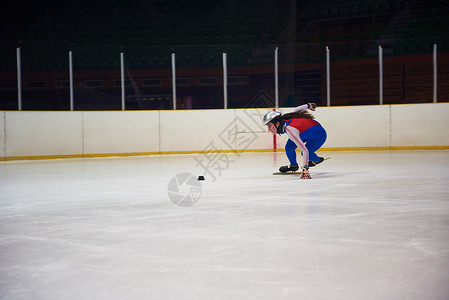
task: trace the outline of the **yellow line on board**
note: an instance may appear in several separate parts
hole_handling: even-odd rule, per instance
[[[386,151],[395,150],[448,150],[449,146],[392,146],[388,147],[337,147],[331,148],[333,147],[319,149],[319,151],[375,151],[388,150]]]
[[[285,150],[282,148],[278,149],[255,149],[233,150],[220,150],[206,151],[202,150],[188,151],[172,151],[150,152],[120,153],[109,153],[87,154],[54,155],[23,156],[12,156],[0,157],[0,161],[32,160],[62,159],[79,158],[93,158],[116,157],[146,156],[155,155],[197,154],[210,153],[246,153],[257,152],[261,153],[270,152],[281,152]],[[402,150],[449,150],[449,146],[394,146],[390,147],[337,147],[323,148],[319,149],[319,152],[334,151],[379,151]]]

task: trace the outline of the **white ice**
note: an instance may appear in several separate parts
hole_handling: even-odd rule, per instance
[[[0,164],[0,299],[209,299],[449,299],[449,151],[319,152],[330,159],[311,169],[312,180],[300,180],[297,175],[271,175],[279,166],[287,163],[284,152],[258,153],[203,155],[171,155],[138,157],[6,162]],[[169,182],[182,173],[206,176],[194,195],[196,203],[189,207],[176,206],[168,197]],[[183,184],[177,193],[188,195],[190,185]]]

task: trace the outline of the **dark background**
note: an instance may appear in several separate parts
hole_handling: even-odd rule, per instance
[[[228,53],[228,108],[251,107],[270,107],[274,105],[274,52],[277,46],[279,53],[279,92],[280,106],[294,106],[310,101],[326,106],[326,46],[330,48],[331,66],[331,105],[370,105],[379,103],[379,82],[378,45],[383,46],[383,103],[388,104],[433,102],[433,45],[438,44],[438,102],[449,102],[449,17],[449,2],[441,0],[355,0],[290,1],[286,0],[246,1],[193,0],[177,1],[133,0],[19,1],[5,6],[0,13],[1,25],[0,60],[0,110],[17,110],[17,78],[16,49],[20,47],[22,68],[23,110],[70,110],[68,52],[72,50],[73,60],[75,110],[121,110],[120,67],[120,52],[124,53],[126,72],[126,109],[172,109],[171,54],[176,53],[177,97],[177,109],[208,109],[223,108],[223,77],[222,52]]]

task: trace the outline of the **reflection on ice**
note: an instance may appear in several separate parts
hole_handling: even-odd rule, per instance
[[[340,152],[324,153],[333,158],[311,169],[312,180],[300,180],[299,175],[277,176],[270,175],[286,162],[284,153],[258,153],[228,154],[232,163],[214,179],[198,166],[195,155],[9,162],[0,163],[0,299],[446,299],[449,294],[449,178],[449,151],[384,151],[379,152]],[[179,203],[189,193],[193,205],[175,205],[170,198],[170,192]],[[201,193],[191,194],[191,188],[196,186]],[[205,181],[197,181],[198,175],[204,175]],[[193,176],[178,178],[179,174],[189,174]],[[177,177],[175,188],[169,182]]]

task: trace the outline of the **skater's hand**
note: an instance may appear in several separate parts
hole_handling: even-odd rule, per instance
[[[309,171],[305,168],[303,168],[302,171],[300,178],[303,179],[311,179],[311,177]]]
[[[308,108],[313,111],[315,111],[316,107],[317,107],[316,103],[308,103]]]

